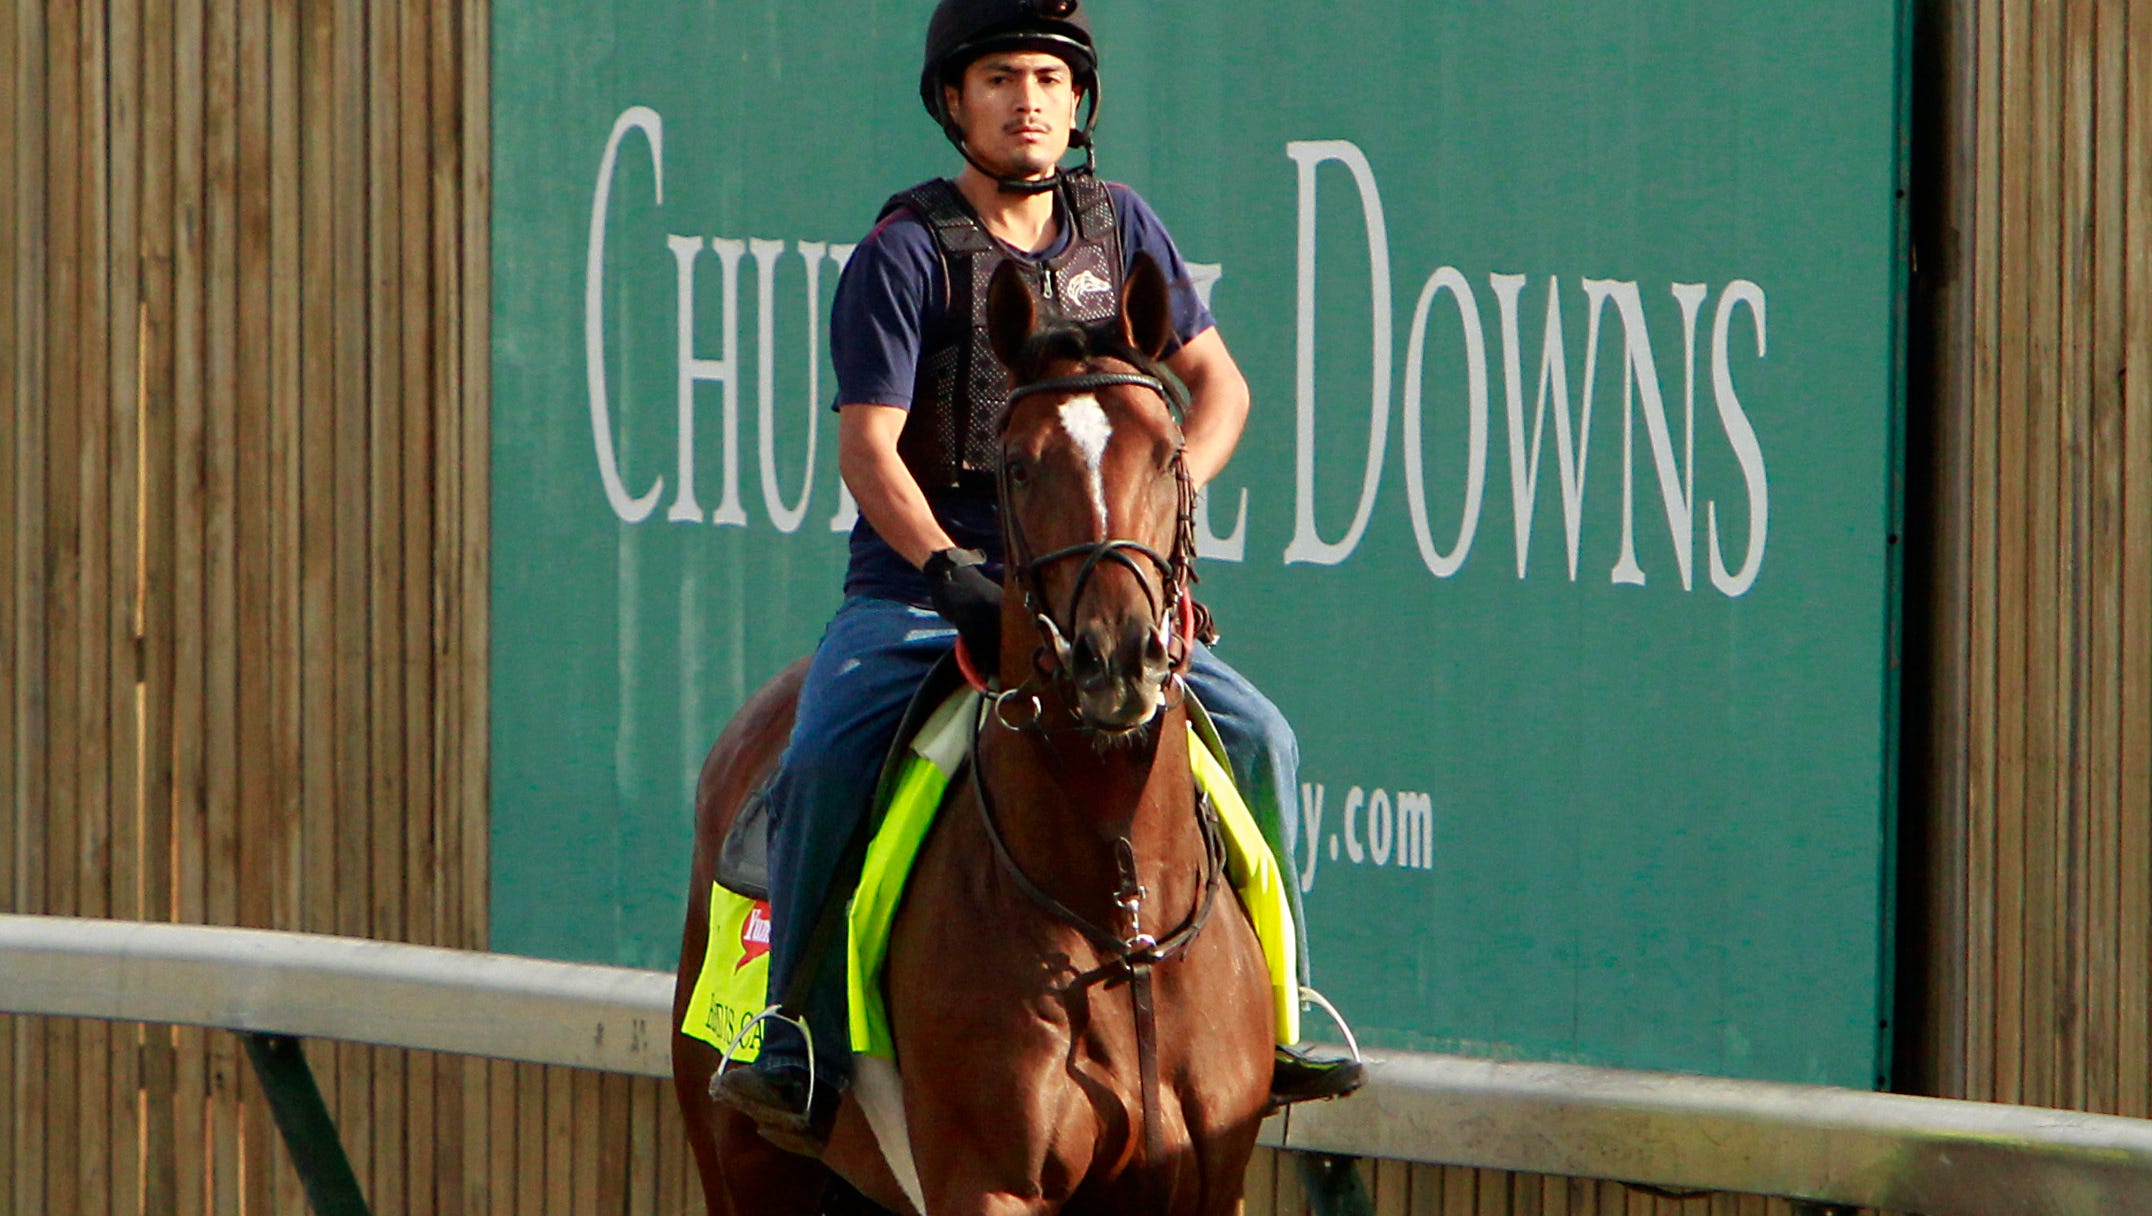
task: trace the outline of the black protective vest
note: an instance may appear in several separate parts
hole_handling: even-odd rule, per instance
[[[933,491],[959,486],[988,487],[998,459],[1000,419],[1010,392],[1009,375],[989,346],[986,328],[986,288],[995,269],[1006,260],[1018,265],[1046,314],[1084,325],[1116,317],[1123,280],[1121,238],[1106,186],[1088,173],[1063,177],[1057,191],[1062,219],[1072,226],[1063,252],[1043,261],[1013,256],[991,235],[951,181],[936,178],[892,197],[880,212],[883,217],[903,207],[918,215],[934,236],[943,261],[948,293],[944,315],[923,335],[912,406],[898,441],[899,456],[924,490]]]

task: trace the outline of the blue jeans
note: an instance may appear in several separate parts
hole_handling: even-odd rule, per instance
[[[847,844],[867,814],[881,767],[909,701],[934,663],[955,646],[955,630],[935,612],[889,600],[856,597],[846,600],[827,627],[802,688],[795,725],[770,798],[771,996],[782,998],[798,968]],[[1187,678],[1225,744],[1235,781],[1282,866],[1296,921],[1303,925],[1293,846],[1298,743],[1280,711],[1249,682],[1199,644]],[[842,951],[831,949],[819,962],[808,1007],[818,1074],[838,1080],[849,1074]],[[795,1027],[769,1023],[758,1068],[805,1066],[806,1044]],[[1299,935],[1302,981],[1308,975],[1305,931]]]

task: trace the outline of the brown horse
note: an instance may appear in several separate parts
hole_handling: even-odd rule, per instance
[[[1019,276],[998,273],[989,291],[990,339],[1018,385],[1003,423],[1001,491],[1008,560],[1000,671],[1024,675],[983,718],[969,772],[952,786],[898,912],[885,979],[912,1171],[891,1172],[855,1088],[844,1097],[820,1163],[775,1149],[707,1092],[720,1053],[676,1031],[704,956],[709,889],[719,845],[744,796],[783,749],[805,664],[795,665],[749,701],[710,753],[698,787],[697,836],[675,1016],[675,1082],[712,1215],[808,1216],[841,1192],[835,1176],[884,1209],[938,1216],[1109,1212],[1231,1214],[1269,1091],[1272,1033],[1268,980],[1253,930],[1225,882],[1216,824],[1194,794],[1180,675],[1189,659],[1193,495],[1159,357],[1171,336],[1165,283],[1149,259],[1139,259],[1124,293],[1120,334],[1105,338],[1039,325],[1035,303]]]

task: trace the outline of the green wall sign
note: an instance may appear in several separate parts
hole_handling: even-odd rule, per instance
[[[1248,437],[1206,504],[1204,577],[1231,659],[1298,723],[1305,757],[1294,844],[1316,939],[1316,978],[1374,1044],[1868,1086],[1885,1062],[1891,805],[1904,35],[1898,4],[1534,3],[1096,2],[1104,68],[1101,171],[1140,189],[1175,230],[1255,391]],[[696,765],[751,688],[810,647],[837,601],[851,508],[838,483],[824,325],[840,268],[887,194],[957,164],[915,99],[926,0],[501,3],[495,7],[494,946],[507,951],[658,967],[675,961]]]

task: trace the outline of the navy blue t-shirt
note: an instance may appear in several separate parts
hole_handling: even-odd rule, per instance
[[[946,312],[945,268],[929,227],[907,208],[886,217],[855,249],[841,276],[832,311],[830,343],[838,386],[837,405],[866,404],[911,408],[922,339]],[[1139,252],[1149,252],[1169,282],[1176,339],[1167,356],[1215,324],[1197,295],[1186,265],[1156,213],[1128,186],[1106,183],[1121,233],[1124,274]],[[845,595],[876,597],[923,605],[930,601],[925,577],[884,541],[863,515],[852,532]],[[959,546],[984,550],[998,568],[1002,548],[996,501],[973,493],[935,490],[927,496],[937,519]],[[1072,226],[1062,214],[1056,244],[1036,255],[1005,247],[1010,255],[1039,262],[1062,253],[1071,238]]]

